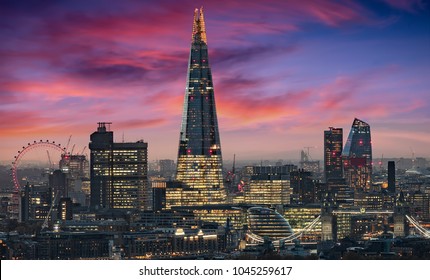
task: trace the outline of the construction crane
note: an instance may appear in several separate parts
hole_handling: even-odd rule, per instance
[[[73,135],[70,135],[65,149],[65,153],[67,154],[69,146],[72,136]]]
[[[383,153],[379,162],[380,173],[381,172],[383,171],[383,165],[384,155]]]
[[[79,155],[84,155],[85,149],[86,151],[87,146],[84,146],[84,147],[80,153]]]
[[[315,146],[307,146],[303,148],[307,150],[307,153],[308,161],[312,161],[312,159],[310,155],[310,148],[315,148]]]
[[[235,187],[235,153],[234,156],[232,169],[232,171],[229,171],[226,176],[225,179],[226,184],[228,187],[229,192],[236,192]]]
[[[410,147],[411,152],[412,156],[411,160],[412,164],[412,168],[410,169],[416,169],[415,163],[416,161],[415,153],[412,147]]]
[[[75,143],[72,147],[70,154],[73,155],[74,147],[75,149]]]
[[[51,159],[50,154],[48,150],[46,150],[48,158],[49,164],[49,169],[53,169],[53,165]]]

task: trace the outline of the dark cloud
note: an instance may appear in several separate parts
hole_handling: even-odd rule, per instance
[[[297,45],[284,46],[262,45],[257,45],[253,46],[240,48],[218,48],[213,50],[210,54],[211,57],[215,57],[215,61],[212,60],[211,64],[235,64],[239,62],[243,62],[250,61],[257,58],[263,58],[267,56],[270,56],[282,54],[286,54],[294,52],[298,49]]]
[[[217,85],[218,88],[228,90],[228,92],[235,90],[245,91],[250,89],[254,89],[264,84],[264,79],[260,78],[245,78],[243,74],[237,74],[235,75],[227,76],[222,79],[220,79],[219,83]],[[221,92],[225,92],[226,91],[222,90]]]
[[[148,70],[142,67],[138,67],[131,65],[118,64],[120,65],[112,65],[96,66],[92,67],[90,66],[78,68],[75,72],[80,78],[84,78],[90,80],[100,80],[110,82],[116,82],[121,81],[125,82],[130,81],[142,80],[146,74],[147,74]]]

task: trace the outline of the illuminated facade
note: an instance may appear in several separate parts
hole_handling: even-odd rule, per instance
[[[216,223],[221,226],[226,226],[228,222],[230,228],[235,229],[241,229],[246,223],[247,210],[248,206],[241,205],[243,206],[228,204],[224,204],[220,205],[209,205],[203,206],[185,207],[177,208],[180,209],[187,210],[192,212],[197,220],[210,223]]]
[[[170,209],[174,207],[182,206],[183,202],[182,201],[183,195],[189,194],[190,188],[184,187],[182,183],[178,181],[171,181],[173,182],[168,182],[168,184],[166,184],[166,193],[165,191],[166,198],[166,202],[165,209]]]
[[[21,192],[21,200],[20,207],[21,205],[20,216],[20,221],[25,222],[29,220],[45,220],[48,215],[51,206],[52,200],[52,190],[48,186],[44,185],[31,185],[27,184]]]
[[[326,182],[332,178],[343,178],[342,156],[343,136],[343,128],[338,128],[330,127],[329,130],[324,131],[324,164],[325,178]]]
[[[344,174],[349,185],[356,191],[369,191],[372,185],[372,152],[371,141],[370,126],[365,122],[356,118],[353,122],[352,127],[343,151],[342,155],[344,166]]]
[[[312,180],[312,173],[308,171],[304,171],[303,169],[298,169],[300,170],[290,172],[291,180],[291,186],[293,194],[291,199],[291,203],[302,204],[316,203],[318,200],[316,189],[316,185],[314,180]]]
[[[291,205],[284,207],[284,211],[283,215],[288,221],[292,228],[295,233],[302,231],[314,221],[321,213],[321,204],[308,204],[306,205]],[[317,240],[321,239],[321,222],[318,222],[313,228],[303,233],[300,240]]]
[[[331,178],[327,181],[326,186],[326,188],[331,194],[335,202],[335,205],[339,207],[340,208],[347,208],[353,205],[355,201],[354,192],[347,183],[345,179],[346,178]]]
[[[178,155],[176,179],[182,182],[184,187],[181,193],[181,206],[187,206],[224,203],[226,199],[226,192],[223,184],[221,148],[219,135],[211,70],[209,66],[207,43],[203,10],[196,9],[194,15],[191,48],[188,67],[188,74],[183,107],[183,112]]]
[[[166,208],[166,189],[167,183],[165,179],[164,178],[156,177],[152,177],[151,179],[150,177],[150,181],[152,192],[152,210],[155,211],[159,211]]]
[[[147,174],[147,143],[140,141],[133,143],[113,143],[113,132],[106,127],[109,123],[99,123],[98,130],[91,135],[91,141],[89,145],[91,152],[91,207],[95,209],[107,208],[108,209],[132,209],[149,210],[151,207],[152,192],[149,192]]]
[[[297,166],[293,165],[283,165],[281,166],[257,166],[247,167],[248,174],[251,174],[249,184],[245,185],[244,190],[244,202],[249,204],[272,205],[277,205],[290,204],[290,200],[293,190],[291,187],[291,180],[290,173],[297,170]]]
[[[289,236],[293,234],[293,230],[288,222],[282,215],[275,211],[271,209],[262,207],[252,207],[248,209],[248,226],[250,231],[254,234],[261,237],[267,237],[272,240],[276,240],[284,238]]]
[[[171,232],[165,232],[158,230],[150,232],[129,233],[124,235],[125,251],[125,259],[163,259],[182,258],[185,256],[194,256],[212,254],[217,252],[221,252],[225,250],[226,243],[225,241],[226,233],[216,229],[188,229],[178,228]]]
[[[268,176],[263,175],[259,175],[252,178],[248,186],[245,187],[244,196],[245,203],[251,204],[270,205],[278,205],[289,204],[291,195],[293,191],[290,185],[291,184],[289,175],[274,175]]]

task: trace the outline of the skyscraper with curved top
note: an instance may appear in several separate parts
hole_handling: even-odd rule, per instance
[[[187,83],[184,97],[182,121],[179,144],[176,179],[182,182],[183,187],[180,193],[182,206],[213,204],[223,203],[226,198],[226,193],[223,185],[221,149],[215,104],[214,91],[211,71],[208,59],[208,50],[203,9],[195,9],[193,22],[191,46],[188,67]]]
[[[344,165],[344,174],[348,182],[353,189],[357,191],[366,191],[370,190],[372,183],[372,152],[371,141],[370,126],[365,122],[356,118],[355,118],[352,125],[351,130],[344,148],[342,154]]]

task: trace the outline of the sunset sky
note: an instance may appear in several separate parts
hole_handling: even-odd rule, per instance
[[[43,0],[20,1],[5,0],[0,5],[0,161],[11,161],[23,145],[34,140],[47,139],[65,145],[70,135],[77,151],[88,145],[90,134],[97,128],[97,122],[111,122],[116,141],[135,141],[142,139],[149,143],[149,160],[169,158],[176,160],[194,8],[204,6],[208,40],[209,60],[212,70],[222,149],[224,159],[231,161],[235,152],[237,159],[298,159],[304,146],[316,147],[310,150],[312,158],[321,159],[323,154],[323,131],[330,126],[343,127],[345,141],[355,116],[371,125],[373,157],[410,157],[413,150],[416,156],[430,157],[430,1],[405,0],[343,1],[326,0],[288,1],[284,0],[204,1],[161,0],[157,1],[124,0],[120,1],[84,0],[63,1]]]

